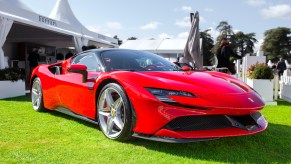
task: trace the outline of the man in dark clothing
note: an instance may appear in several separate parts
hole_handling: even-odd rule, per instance
[[[40,58],[39,53],[38,55],[38,51],[35,47],[35,49],[33,49],[32,53],[29,54],[28,59],[30,67],[30,71],[31,71],[36,67],[38,66],[38,62]]]
[[[279,62],[278,62],[276,67],[278,72],[279,77],[283,75],[283,72],[287,69],[286,64],[282,58],[280,58]]]
[[[231,74],[235,74],[236,72],[234,62],[233,64],[230,60],[230,56],[232,56],[236,58],[237,59],[241,59],[241,56],[240,56],[235,53],[234,52],[229,45],[229,43],[226,38],[223,38],[220,43],[220,45],[219,49],[218,49],[216,54],[218,61],[217,69],[218,68],[228,68]]]

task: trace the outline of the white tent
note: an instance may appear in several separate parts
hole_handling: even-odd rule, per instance
[[[155,40],[153,39],[151,40],[143,39],[141,40],[129,40],[125,41],[121,46],[120,44],[120,48],[131,49],[142,50],[151,52],[156,53],[182,53],[184,52],[184,48],[187,40],[185,39],[159,39]]]
[[[163,41],[163,39],[156,39],[158,40],[152,39],[148,40],[144,39],[145,40],[129,40],[125,41],[121,46],[120,44],[120,48],[130,49],[141,50],[147,51],[151,52],[156,53],[156,51],[160,45]]]
[[[73,13],[73,12],[68,2],[68,0],[57,0],[57,2],[49,17],[55,20],[57,20],[61,22],[62,26],[66,28],[67,29],[71,29],[72,31],[76,31],[82,34],[81,37],[77,35],[73,37],[76,45],[76,49],[81,52],[81,48],[83,45],[87,45],[89,41],[98,42],[98,43],[102,43],[105,45],[111,45],[115,47],[117,46],[117,40],[113,38],[100,34],[90,31],[80,23]]]
[[[183,53],[183,50],[185,46],[187,40],[185,39],[164,39],[156,50],[156,53]]]
[[[0,18],[0,69],[1,69],[7,66],[7,62],[5,58],[4,53],[2,49],[2,47],[4,44],[6,40],[6,38],[8,34],[8,32],[9,32],[13,22],[12,20],[1,17]]]
[[[5,67],[7,64],[4,58],[5,56],[3,52],[2,48],[5,42],[34,42],[43,44],[48,45],[54,45],[57,47],[71,46],[75,47],[77,52],[80,51],[81,47],[88,44],[88,42],[97,44],[102,45],[99,47],[118,47],[117,40],[97,33],[92,32],[87,29],[77,20],[72,11],[67,0],[58,0],[50,16],[51,17],[47,17],[36,13],[30,9],[20,0],[0,0],[0,65],[0,69]]]
[[[141,50],[150,52],[155,53],[171,61],[176,61],[177,57],[182,55],[184,52],[184,48],[187,40],[185,39],[158,39],[156,40],[152,39],[150,40],[144,39],[140,40],[129,40],[125,41],[121,46],[120,44],[120,48],[129,49]]]
[[[128,49],[141,50],[143,50],[139,48],[140,46],[141,45],[142,45],[145,40],[127,40],[125,41],[121,44],[119,48]],[[151,49],[154,50],[154,48]]]

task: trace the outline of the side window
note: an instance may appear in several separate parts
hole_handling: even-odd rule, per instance
[[[76,56],[73,61],[72,64],[82,64],[87,66],[87,71],[92,71],[96,72],[97,70],[97,72],[101,71],[99,67],[99,66],[96,56],[94,52],[89,52],[87,53],[86,53]]]

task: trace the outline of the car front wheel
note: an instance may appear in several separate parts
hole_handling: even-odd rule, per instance
[[[33,107],[34,110],[38,112],[42,112],[45,111],[43,100],[43,96],[42,89],[41,81],[38,77],[34,79],[33,82],[31,89],[31,99]]]
[[[132,110],[129,99],[127,97],[125,92],[121,86],[115,83],[110,83],[103,87],[98,97],[98,119],[99,125],[104,135],[109,138],[115,140],[121,141],[125,141],[131,138],[134,124],[134,120]]]

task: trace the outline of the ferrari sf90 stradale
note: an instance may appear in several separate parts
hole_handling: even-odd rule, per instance
[[[62,62],[38,66],[31,75],[31,92],[33,109],[37,111],[50,110],[55,110],[98,124],[105,136],[113,140],[124,141],[134,137],[169,142],[187,142],[214,139],[223,137],[249,135],[266,130],[267,122],[259,111],[264,107],[264,103],[259,95],[251,88],[244,83],[230,75],[213,71],[191,71],[187,66],[182,68],[157,55],[147,52],[122,49],[95,49],[80,53]]]

